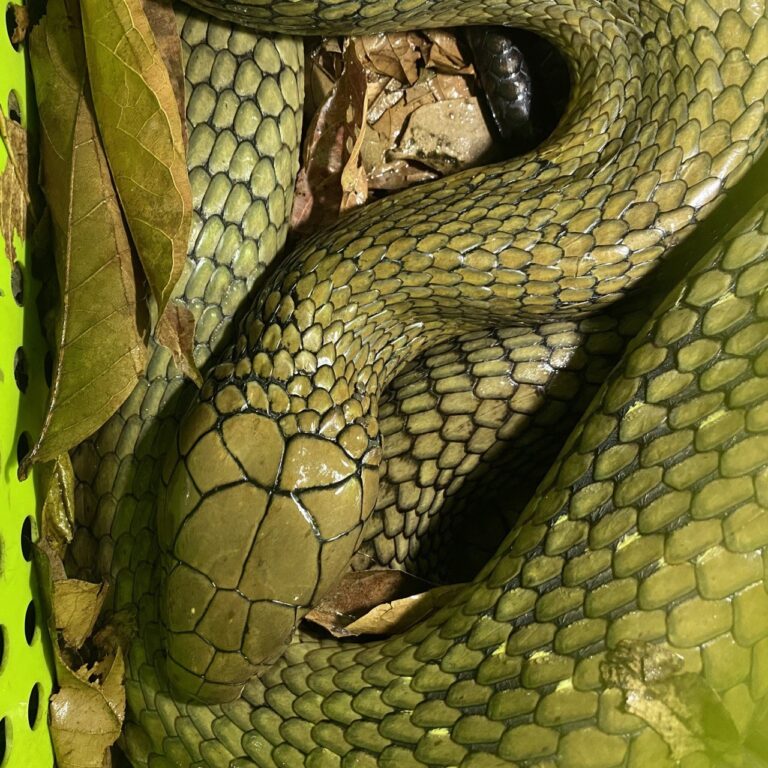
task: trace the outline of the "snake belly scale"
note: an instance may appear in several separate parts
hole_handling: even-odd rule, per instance
[[[654,648],[678,653],[686,674],[715,695],[733,744],[746,743],[768,694],[768,415],[768,199],[754,195],[745,217],[695,263],[648,321],[585,413],[495,555],[451,604],[401,636],[369,645],[290,640],[297,621],[342,572],[356,548],[368,539],[384,561],[407,565],[440,505],[472,487],[472,473],[497,461],[500,444],[526,453],[525,430],[532,425],[550,454],[638,327],[631,291],[666,266],[665,257],[742,177],[764,149],[768,84],[768,20],[761,0],[539,1],[322,3],[209,0],[203,10],[268,31],[301,34],[492,22],[526,28],[552,41],[570,61],[572,91],[566,114],[553,135],[528,156],[417,188],[353,213],[307,241],[270,275],[236,327],[231,320],[284,240],[300,131],[301,49],[292,37],[266,37],[180,9],[186,63],[189,165],[196,211],[189,260],[177,294],[197,315],[196,360],[209,374],[199,394],[191,392],[163,350],[155,349],[145,377],[117,415],[76,453],[79,522],[70,568],[111,578],[110,609],[133,614],[138,631],[129,651],[124,751],[137,766],[544,766],[582,768],[709,763],[707,737],[694,723],[677,736],[649,710],[630,710],[631,694],[654,700],[650,682],[605,671],[610,652],[632,647],[650,670]],[[564,405],[545,418],[538,415],[549,394]]]

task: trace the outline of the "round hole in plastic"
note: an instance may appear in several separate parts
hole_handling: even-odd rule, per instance
[[[18,347],[14,356],[14,377],[17,385],[22,394],[26,393],[29,382],[29,376],[26,356],[23,347]]]
[[[7,754],[9,751],[8,747],[10,746],[10,725],[7,717],[3,717],[0,721],[0,766],[5,765]]]
[[[33,533],[32,520],[31,516],[27,516],[22,524],[21,533],[21,549],[22,555],[27,562],[31,561],[32,557]]]
[[[20,104],[18,96],[15,90],[11,89],[9,93],[8,98],[8,117],[13,121],[19,124],[22,124],[22,117]]]
[[[11,276],[11,293],[17,305],[23,306],[23,290],[24,284],[23,273],[20,265],[17,261],[12,267]]]
[[[33,640],[36,626],[36,611],[34,602],[30,600],[25,613],[24,624],[24,628],[25,638],[28,645],[31,645]]]
[[[35,683],[29,695],[27,712],[29,727],[34,729],[38,722],[38,717],[40,710],[40,683]]]
[[[24,459],[30,451],[31,447],[30,442],[30,435],[26,432],[22,432],[19,437],[17,443],[17,461],[20,465]]]
[[[9,2],[6,7],[5,16],[5,22],[8,39],[14,50],[18,51],[20,47],[20,43],[12,41],[18,25],[15,9],[15,4]]]

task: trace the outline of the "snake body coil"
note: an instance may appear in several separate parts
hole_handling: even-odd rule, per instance
[[[72,555],[81,565],[96,560],[113,581],[112,609],[136,612],[139,635],[129,654],[125,748],[133,764],[154,766],[435,766],[557,765],[566,768],[660,765],[757,753],[768,688],[768,410],[768,199],[761,199],[684,278],[641,331],[592,404],[495,556],[452,604],[402,636],[377,644],[288,643],[299,617],[337,580],[359,543],[370,537],[383,561],[408,565],[441,506],[465,497],[508,447],[515,467],[530,467],[530,435],[548,446],[576,417],[637,326],[630,295],[747,171],[764,147],[768,85],[768,22],[764,3],[733,0],[631,2],[492,0],[487,2],[257,3],[210,0],[201,7],[269,29],[309,33],[488,22],[524,27],[556,43],[571,64],[571,101],[559,129],[531,155],[412,190],[364,209],[308,240],[271,276],[194,401],[163,350],[156,349],[145,378],[119,413],[76,455],[81,524]],[[188,88],[189,162],[196,216],[188,267],[179,292],[198,317],[196,359],[206,366],[259,272],[283,242],[300,130],[301,52],[291,38],[266,38],[192,13],[182,18]],[[718,713],[721,730],[712,738],[700,716],[705,698]],[[668,699],[683,704],[659,715]]]

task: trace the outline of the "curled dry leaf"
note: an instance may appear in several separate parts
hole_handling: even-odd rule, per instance
[[[66,543],[71,540],[71,517],[74,500],[74,473],[68,454],[62,454],[42,468],[40,479],[44,500],[41,523],[42,535],[36,546],[36,553],[42,574],[46,602],[50,609],[48,613],[54,633],[60,632],[66,648],[77,651],[91,635],[106,595],[106,585],[68,578],[63,562]]]
[[[191,311],[181,304],[171,300],[167,305],[155,328],[155,339],[170,351],[179,370],[195,382],[198,387],[202,386],[202,377],[194,361],[193,353],[195,325],[195,318]]]
[[[358,52],[363,54],[361,58],[364,68],[369,71],[399,80],[401,83],[414,84],[419,76],[419,69],[417,65],[421,58],[421,54],[418,48],[419,38],[418,34],[414,32],[404,32],[400,33],[382,33],[359,38]]]
[[[377,606],[344,628],[347,635],[393,635],[404,631],[439,608],[444,606],[458,594],[464,586],[463,584],[435,587],[425,592],[394,600]]]
[[[51,697],[49,723],[57,764],[61,768],[102,768],[108,764],[108,751],[120,734],[125,713],[124,664],[122,646],[117,642],[105,642],[99,638],[109,637],[102,629],[89,647],[101,655],[85,662],[81,649],[91,636],[107,591],[106,584],[95,584],[67,577],[61,557],[60,518],[67,517],[72,500],[71,492],[74,481],[71,465],[66,454],[56,458],[55,466],[46,468],[47,484],[43,486],[45,501],[41,526],[43,535],[35,548],[36,566],[41,577],[42,595],[46,606],[59,690]]]
[[[63,0],[50,0],[46,17],[31,33],[31,51],[42,136],[42,180],[51,215],[61,304],[56,323],[56,347],[50,397],[41,435],[20,469],[23,475],[31,462],[49,460],[67,451],[101,426],[125,400],[145,367],[146,352],[142,328],[142,305],[136,300],[141,280],[137,275],[132,252],[95,121],[85,71],[85,61],[77,21],[68,17]]]
[[[297,179],[291,226],[295,233],[310,232],[321,222],[336,218],[341,211],[365,201],[367,194],[365,174],[360,174],[360,151],[367,109],[366,80],[355,45],[349,44],[344,48],[342,74],[310,125],[304,151],[304,162]]]
[[[52,600],[54,626],[59,630],[66,645],[74,649],[79,649],[91,635],[107,594],[106,584],[97,584],[77,579],[54,580]]]
[[[82,0],[81,5],[88,68],[99,127],[122,206],[160,315],[180,275],[186,254],[191,221],[191,191],[187,171],[181,120],[171,81],[140,0]]]
[[[305,41],[305,95],[303,107],[303,112],[306,124],[310,123],[318,109],[322,106],[330,94],[335,84],[341,75],[343,68],[343,38],[326,38],[313,41]]]
[[[464,584],[432,587],[428,582],[401,571],[384,569],[374,569],[366,571],[346,573],[336,587],[305,616],[304,620],[322,627],[336,637],[346,637],[364,635],[389,635],[401,632],[435,609],[444,605],[463,588]]]
[[[444,29],[426,30],[421,33],[424,41],[421,46],[421,51],[427,68],[443,73],[454,75],[459,74],[474,76],[474,69],[461,49],[457,36],[453,33]]]
[[[122,651],[118,646],[112,655],[93,665],[85,665],[75,670],[58,671],[60,690],[52,696],[50,702],[50,731],[58,768],[103,768],[109,765],[109,750],[119,737],[125,715],[126,698],[124,684],[125,668]]]
[[[14,233],[23,240],[26,235],[30,199],[28,189],[28,151],[26,130],[14,120],[6,119],[0,110],[0,138],[7,155],[4,168],[0,173],[0,234],[5,242],[5,251],[9,259],[13,262],[17,256],[14,240]]]
[[[73,541],[75,514],[75,483],[73,467],[68,453],[63,453],[51,461],[43,464],[37,474],[36,479],[43,490],[42,527],[42,537],[53,549],[59,557],[63,558],[67,545]]]
[[[12,21],[12,26],[9,31],[11,43],[15,46],[20,44],[26,39],[29,26],[29,12],[26,6],[15,3],[8,5],[8,9],[11,13]]]
[[[379,34],[348,41],[344,50],[343,72],[334,85],[330,84],[341,59],[336,39],[324,42],[309,59],[307,82],[314,84],[313,90],[331,92],[313,118],[305,147],[304,164],[297,183],[293,227],[301,232],[312,231],[316,222],[331,220],[347,209],[366,202],[374,191],[391,191],[436,178],[445,173],[495,160],[493,139],[475,94],[474,70],[454,34],[442,30]],[[352,128],[350,117],[359,125],[364,113],[364,130]],[[325,162],[329,158],[328,146],[335,147],[334,164]],[[335,172],[345,151],[341,177]],[[348,104],[348,113],[344,115],[340,107]],[[362,110],[363,94],[369,109]]]

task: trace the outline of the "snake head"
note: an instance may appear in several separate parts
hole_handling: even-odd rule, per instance
[[[226,701],[237,697],[247,681],[266,670],[289,642],[302,616],[338,580],[362,538],[363,524],[372,510],[378,483],[378,444],[360,423],[345,424],[342,416],[327,421],[325,432],[305,433],[286,434],[280,414],[271,410],[260,385],[251,383],[229,383],[194,405],[183,420],[175,448],[165,461],[158,519],[164,578],[162,608],[169,680],[180,693],[205,702]]]

